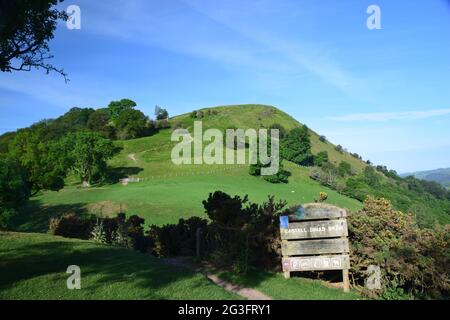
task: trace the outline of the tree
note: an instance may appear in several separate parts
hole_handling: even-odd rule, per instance
[[[96,110],[90,115],[86,125],[88,129],[99,133],[103,136],[107,138],[114,138],[114,128],[110,124],[110,111],[106,108]]]
[[[279,131],[279,139],[283,139],[286,135],[286,129],[281,125],[277,123],[272,124],[269,128],[269,130],[276,129],[280,130]]]
[[[326,143],[327,140],[325,136],[324,135],[320,135],[319,137],[319,141]]]
[[[54,36],[58,20],[67,20],[67,14],[54,8],[59,1],[57,0],[19,0],[13,1],[1,0],[0,5],[0,70],[4,72],[21,71],[29,71],[33,68],[37,69],[42,68],[48,73],[54,71],[62,75],[67,82],[67,75],[63,69],[59,69],[46,62],[53,57],[50,53],[48,43]],[[12,63],[17,61],[17,64]]]
[[[155,108],[155,114],[156,120],[159,120],[168,119],[169,115],[167,110],[160,107],[161,106],[156,105]],[[198,113],[197,116],[198,118]]]
[[[363,172],[364,180],[369,186],[374,187],[378,186],[380,183],[380,177],[377,173],[374,168],[370,166],[366,166]]]
[[[111,141],[102,137],[100,134],[93,132],[78,132],[76,133],[72,133],[63,138],[60,143],[67,151],[70,162],[70,168],[76,173],[77,173],[82,182],[89,183],[100,180],[105,176],[107,168],[107,160],[113,157],[117,150]]]
[[[351,173],[351,167],[350,163],[349,163],[345,161],[341,161],[338,167],[338,172],[341,177],[345,177],[346,175],[350,175]]]
[[[117,134],[120,139],[131,139],[143,136],[145,133],[148,127],[147,125],[148,119],[141,111],[133,109],[128,109],[123,111],[122,111],[116,121],[116,128],[118,132]]]
[[[138,105],[132,100],[128,99],[124,98],[126,99],[122,99],[119,101],[111,101],[108,106],[110,113],[111,118],[114,123],[123,111],[127,110],[132,109]]]
[[[328,154],[328,152],[326,151],[320,151],[314,158],[314,164],[317,166],[322,166],[324,163],[329,161]]]
[[[30,191],[28,185],[25,171],[14,159],[7,157],[2,157],[0,160],[0,228],[7,228],[12,217],[17,214],[16,208],[24,201],[28,199],[30,195]]]
[[[291,130],[281,142],[281,148],[280,153],[283,158],[287,160],[295,163],[301,165],[313,165],[313,156],[311,152],[311,144],[308,130],[306,126],[302,126],[302,127]]]
[[[335,145],[335,150],[339,152],[339,153],[343,153],[344,151],[343,147],[341,145],[337,145],[336,147]]]
[[[48,129],[45,123],[40,123],[29,128],[20,130],[16,134],[10,146],[10,155],[26,170],[27,174],[28,184],[33,193],[37,193],[40,190],[44,189],[57,191],[64,187],[64,179],[67,173],[67,164],[66,153],[61,150],[58,143],[47,138],[48,133]]]

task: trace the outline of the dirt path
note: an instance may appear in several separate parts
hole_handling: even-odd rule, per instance
[[[233,284],[227,281],[220,279],[218,276],[201,269],[202,268],[197,267],[190,263],[189,258],[177,257],[173,258],[168,258],[164,259],[165,263],[173,266],[185,268],[193,271],[201,273],[212,282],[217,285],[221,287],[227,291],[237,294],[248,300],[272,300],[272,298],[268,296],[257,290],[250,288],[246,288],[239,285]]]

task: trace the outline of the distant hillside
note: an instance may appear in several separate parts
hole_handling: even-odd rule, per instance
[[[430,181],[434,181],[439,183],[447,187],[448,189],[450,186],[450,168],[440,168],[438,169],[431,170],[425,171],[420,171],[411,173],[407,173],[400,175],[403,177],[409,176],[411,175],[416,177],[417,178]]]

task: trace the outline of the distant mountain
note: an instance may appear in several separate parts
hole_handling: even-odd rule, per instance
[[[410,173],[405,173],[400,175],[403,177],[411,175],[415,176],[417,178],[425,180],[434,181],[440,183],[448,188],[450,188],[450,168],[439,168],[441,169],[437,169],[425,171],[421,171]]]

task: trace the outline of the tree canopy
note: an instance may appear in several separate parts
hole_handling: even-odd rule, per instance
[[[2,0],[0,2],[0,70],[4,72],[21,71],[29,71],[33,68],[43,68],[46,72],[55,71],[63,75],[66,80],[67,75],[64,70],[56,67],[46,61],[54,57],[50,53],[48,42],[54,37],[54,32],[56,29],[58,20],[67,20],[67,14],[55,8],[59,0],[16,0],[14,1]]]
[[[67,150],[68,162],[70,164],[70,168],[78,175],[82,182],[90,183],[99,180],[105,176],[107,167],[106,161],[114,156],[117,150],[111,140],[103,138],[100,134],[93,132],[77,132],[69,134],[62,139],[60,143],[61,147]]]
[[[280,155],[285,159],[293,162],[300,165],[313,165],[313,156],[311,152],[311,144],[308,130],[306,126],[302,126],[302,127],[291,130],[281,142],[280,147],[281,145]]]

